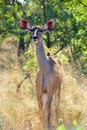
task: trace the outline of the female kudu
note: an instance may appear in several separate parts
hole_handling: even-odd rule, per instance
[[[62,69],[60,62],[57,62],[49,56],[46,56],[44,49],[43,39],[42,37],[43,33],[49,31],[53,29],[55,25],[55,23],[54,19],[48,20],[46,24],[42,27],[35,26],[33,27],[30,26],[29,22],[27,22],[27,20],[23,18],[21,18],[20,21],[20,26],[22,29],[26,29],[30,31],[32,33],[32,37],[35,42],[36,46],[36,54],[39,67],[39,71],[37,73],[36,78],[36,82],[37,98],[39,105],[40,112],[41,118],[41,122],[44,129],[45,130],[51,130],[50,117],[50,112],[51,106],[53,95],[54,94],[56,98],[55,99],[55,115],[57,118],[58,113],[58,109],[60,98],[60,93],[62,81],[62,74],[61,67]]]

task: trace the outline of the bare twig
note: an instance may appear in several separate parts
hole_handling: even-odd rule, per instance
[[[21,87],[21,86],[26,79],[29,78],[30,82],[32,85],[33,86],[32,80],[31,80],[30,76],[29,72],[28,75],[27,73],[23,80],[21,80],[21,81],[17,86],[17,90],[15,91],[19,92],[19,91]]]

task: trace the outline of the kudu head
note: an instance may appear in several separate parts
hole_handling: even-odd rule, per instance
[[[29,21],[28,23],[27,20],[23,18],[21,18],[19,22],[20,26],[22,29],[26,29],[30,31],[32,35],[32,37],[34,41],[38,41],[42,38],[42,34],[49,31],[53,30],[53,29],[55,25],[55,20],[53,19],[47,21],[43,27],[36,26],[32,26],[31,28]]]

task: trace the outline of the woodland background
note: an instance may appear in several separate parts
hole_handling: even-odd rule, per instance
[[[64,68],[64,85],[62,86],[61,99],[61,109],[58,121],[59,125],[63,125],[69,130],[74,130],[78,129],[79,130],[84,129],[82,130],[87,130],[87,1],[85,0],[28,0],[24,0],[23,2],[16,0],[0,0],[0,130],[36,130],[40,129],[39,117],[37,100],[36,98],[35,77],[37,69],[37,64],[35,54],[34,44],[32,43],[32,39],[30,33],[23,30],[19,27],[19,19],[23,17],[29,21],[31,25],[38,25],[43,26],[46,21],[52,18],[55,19],[56,23],[55,29],[53,31],[46,34],[43,36],[46,47],[47,45],[46,52],[50,51],[53,57],[60,60]],[[21,54],[19,58],[17,55],[18,47],[22,37],[23,37],[25,47],[25,51],[21,46]],[[24,78],[26,73],[29,73],[29,77],[21,83]],[[53,119],[52,121],[53,125],[54,123]],[[81,128],[78,128],[80,124]],[[20,83],[22,85],[19,87]],[[63,130],[63,128],[60,129]]]

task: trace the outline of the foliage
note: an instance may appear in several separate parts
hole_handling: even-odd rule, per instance
[[[26,59],[26,63],[23,67],[23,69],[27,72],[35,73],[37,70],[37,64],[35,55],[35,51],[34,46],[33,48],[30,44],[29,49],[25,54],[27,61]]]
[[[24,37],[26,37],[25,39],[29,39],[30,41],[30,34],[20,29],[18,20],[22,17],[26,18],[30,23],[32,25],[39,25],[43,26],[44,23],[49,19],[54,18],[56,21],[56,26],[54,30],[54,31],[47,33],[46,37],[44,37],[44,39],[46,42],[48,47],[55,46],[57,46],[58,51],[59,50],[63,50],[67,49],[66,55],[69,57],[70,61],[70,62],[74,61],[79,70],[80,69],[83,74],[87,75],[87,30],[87,20],[86,15],[87,17],[87,10],[86,12],[87,6],[87,2],[84,0],[57,0],[59,1],[53,0],[46,0],[48,1],[42,0],[36,0],[38,1],[32,0],[23,0],[25,1],[21,3],[19,0],[0,0],[0,32],[2,37],[6,37],[7,35],[11,35],[11,34],[15,35],[19,38],[21,33],[24,33]],[[27,38],[25,35],[27,34]],[[78,64],[80,64],[80,68],[79,66]]]

